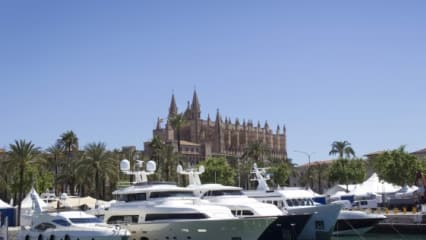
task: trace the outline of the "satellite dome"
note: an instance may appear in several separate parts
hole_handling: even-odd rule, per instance
[[[130,169],[130,164],[129,160],[125,159],[124,159],[120,161],[120,170],[123,171],[129,171]]]
[[[152,160],[151,160],[147,162],[146,166],[146,170],[149,172],[155,172],[156,170],[156,162]]]
[[[178,173],[182,173],[183,171],[183,167],[180,165],[177,166],[177,171]]]

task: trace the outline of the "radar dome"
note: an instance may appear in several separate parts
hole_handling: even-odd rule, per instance
[[[125,159],[124,159],[120,161],[120,170],[123,171],[129,171],[130,169],[130,164],[129,160]]]
[[[183,171],[183,167],[180,165],[177,166],[177,171],[178,173],[182,173]]]
[[[146,166],[146,170],[149,172],[155,172],[156,170],[156,162],[152,160],[151,160],[147,162]]]
[[[202,164],[199,168],[199,172],[202,173],[206,172],[205,171],[205,168]]]

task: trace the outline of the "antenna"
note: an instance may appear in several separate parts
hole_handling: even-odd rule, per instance
[[[185,170],[182,169],[184,168],[180,165],[178,165],[177,168],[177,173],[183,175],[188,175],[189,185],[198,185],[196,186],[202,185],[199,175],[200,175],[205,172],[205,170],[204,166],[201,165],[198,169],[198,172],[196,169],[192,168]]]
[[[257,181],[258,183],[257,190],[267,191],[270,190],[268,184],[267,185],[267,180],[270,180],[270,178],[269,174],[266,174],[266,170],[269,168],[258,168],[256,162],[255,164],[254,162],[252,171],[251,173],[255,174],[255,179],[252,179],[252,181]]]

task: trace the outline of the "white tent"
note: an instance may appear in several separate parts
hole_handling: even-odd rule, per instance
[[[32,193],[34,195],[35,199],[38,203],[39,205],[42,209],[46,209],[47,208],[47,204],[43,201],[33,187],[31,189],[24,199],[21,202],[21,213],[20,220],[21,226],[30,225],[31,225],[31,221],[33,213],[33,201],[31,197]]]
[[[47,204],[42,200],[41,199],[39,195],[33,187],[31,189],[23,200],[22,199],[21,205],[21,209],[31,209],[33,208],[33,204],[31,196],[32,192],[34,194],[35,198],[38,202],[40,205],[40,207],[45,208],[47,207]]]
[[[337,184],[332,187],[328,189],[327,190],[324,194],[324,195],[328,196],[332,196],[339,192],[345,192],[345,195],[349,194],[347,193],[346,192],[346,185],[338,184]],[[354,190],[355,188],[359,186],[359,184],[349,184],[348,187],[348,191],[350,192]]]
[[[377,174],[373,173],[371,177],[366,180],[362,183],[353,190],[350,193],[356,196],[360,196],[372,194],[385,194],[394,193],[401,189],[401,187],[384,181],[385,180],[380,180]]]
[[[0,209],[9,208],[14,208],[12,206],[0,199]]]

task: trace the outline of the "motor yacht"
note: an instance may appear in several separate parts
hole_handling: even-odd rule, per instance
[[[225,186],[221,184],[202,184],[199,177],[204,171],[204,167],[201,166],[197,169],[193,168],[184,170],[181,166],[178,166],[177,171],[179,174],[187,176],[189,181],[187,188],[192,190],[194,194],[208,201],[212,204],[226,207],[230,209],[234,216],[242,218],[248,218],[260,216],[279,216],[258,239],[297,239],[306,223],[312,215],[306,214],[285,214],[274,205],[262,203],[243,194],[242,188],[231,186]]]
[[[271,223],[278,218],[266,216],[240,219],[234,216],[228,208],[221,206],[213,205],[195,196],[193,192],[186,188],[179,187],[172,183],[163,183],[147,182],[147,175],[152,174],[155,170],[155,163],[151,161],[147,163],[147,168],[148,172],[144,171],[133,172],[135,171],[129,171],[128,164],[123,160],[121,164],[121,170],[130,174],[138,174],[137,182],[126,188],[114,191],[113,194],[116,198],[117,202],[113,203],[109,208],[104,209],[103,215],[104,222],[111,224],[124,224],[131,233],[131,239],[140,240],[163,239],[189,239],[208,240],[219,239],[242,240],[253,240],[258,239]]]
[[[119,225],[109,225],[102,223],[99,219],[94,216],[81,211],[49,212],[43,211],[38,203],[35,203],[35,209],[32,216],[32,222],[30,226],[22,226],[17,236],[17,240],[127,240],[131,233]]]
[[[340,200],[333,203],[336,204],[341,204],[343,208],[338,216],[338,219],[334,229],[333,235],[355,235],[357,236],[362,235],[369,231],[378,223],[387,217],[381,214],[368,213],[364,211],[348,210],[352,204],[347,200]]]
[[[253,190],[243,191],[246,195],[264,203],[274,204],[283,211],[285,211],[291,214],[311,214],[311,217],[298,237],[298,239],[330,239],[340,211],[342,206],[337,204],[319,205],[315,204],[311,198],[304,197],[301,192],[294,192],[295,198],[291,199],[288,191],[280,190],[271,190],[266,181],[270,179],[266,172],[267,168],[258,168],[256,164],[254,164],[252,171],[255,177],[253,180],[258,182],[257,190]]]

